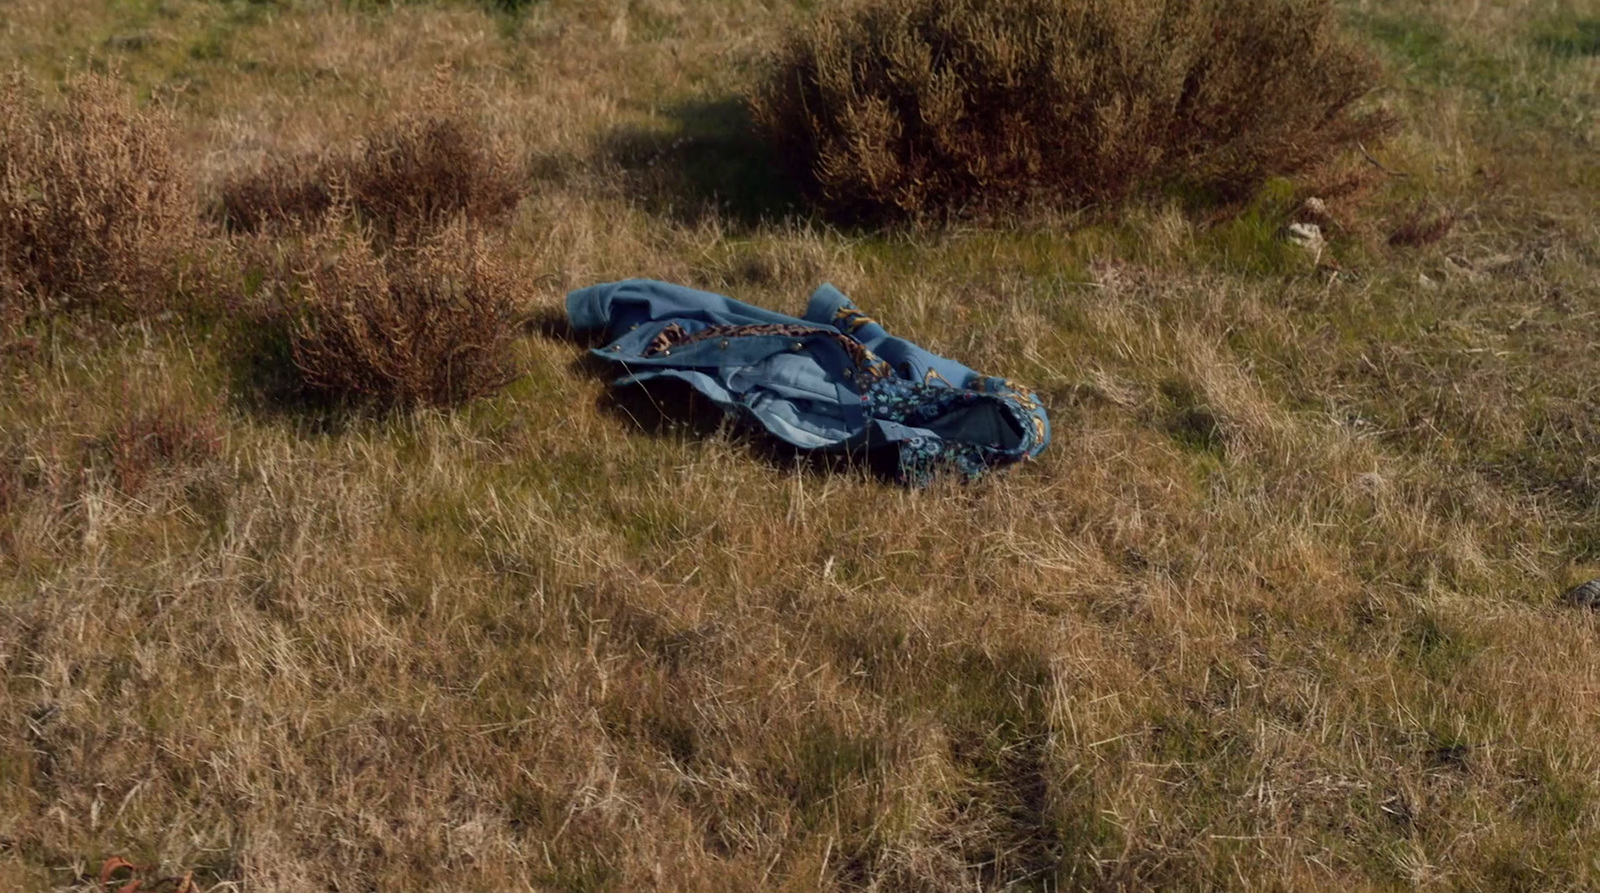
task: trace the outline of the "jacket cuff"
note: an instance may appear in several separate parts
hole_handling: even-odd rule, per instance
[[[804,318],[807,321],[831,326],[840,307],[847,305],[854,306],[848,298],[830,283],[824,283],[817,288],[810,298]]]
[[[573,331],[579,335],[607,329],[609,322],[609,307],[612,295],[619,283],[606,283],[587,287],[570,292],[566,299],[566,310]]]

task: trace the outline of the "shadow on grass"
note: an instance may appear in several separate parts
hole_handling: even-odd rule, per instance
[[[289,424],[307,433],[334,434],[345,429],[360,412],[359,408],[333,401],[304,387],[292,354],[288,316],[280,313],[253,311],[226,334],[225,354],[230,401],[244,411],[263,420]]]
[[[726,438],[757,459],[782,470],[797,469],[812,475],[865,473],[884,482],[892,482],[897,469],[898,450],[890,447],[844,453],[799,449],[771,435],[755,420],[726,411],[684,381],[660,378],[649,382],[609,387],[595,402],[600,411],[634,426],[651,437],[705,439]],[[553,308],[534,313],[524,323],[531,334],[591,347],[598,346],[594,340],[573,332],[562,312]],[[587,352],[576,359],[571,366],[573,373],[612,382],[623,374],[620,366]]]
[[[725,411],[685,382],[666,379],[611,388],[596,403],[603,412],[629,421],[651,436],[705,438],[724,437],[758,460],[780,470],[797,469],[809,475],[866,474],[884,483],[893,483],[897,465],[897,449],[881,448],[850,453],[839,453],[801,449],[772,436],[755,421]],[[617,368],[595,357],[592,365],[583,364],[599,377],[614,378]]]
[[[1600,18],[1577,18],[1560,24],[1535,38],[1534,42],[1541,49],[1557,57],[1571,59],[1600,56]]]
[[[562,307],[540,307],[523,317],[521,322],[524,333],[530,335],[538,335],[550,340],[571,342],[586,347],[596,346],[594,338],[581,335],[572,329],[568,318]]]
[[[698,100],[680,103],[664,110],[670,126],[664,129],[629,127],[618,129],[604,139],[599,149],[601,159],[622,169],[626,191],[651,212],[682,221],[695,221],[710,213],[719,214],[736,229],[751,229],[762,222],[809,218],[798,185],[786,175],[770,147],[758,138],[745,103],[735,97],[712,101]]]

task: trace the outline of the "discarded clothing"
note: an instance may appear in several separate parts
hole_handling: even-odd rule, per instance
[[[926,485],[939,467],[949,467],[970,480],[992,468],[1037,456],[1050,441],[1048,415],[1034,393],[1005,379],[982,376],[967,367],[892,336],[830,284],[815,290],[803,319],[787,316],[714,294],[654,280],[629,280],[584,288],[568,294],[567,310],[573,329],[581,334],[600,333],[609,343],[593,353],[623,365],[628,373],[617,385],[667,378],[683,380],[726,410],[752,417],[774,436],[799,448],[844,451],[896,447],[899,481],[915,486]]]

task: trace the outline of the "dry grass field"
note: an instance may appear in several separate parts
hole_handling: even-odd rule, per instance
[[[1586,0],[1337,0],[1339,20],[1386,65],[1375,103],[1401,123],[1323,183],[1272,181],[1246,205],[1215,214],[1150,197],[1113,209],[882,230],[837,228],[810,214],[751,133],[740,95],[759,77],[762,54],[814,12],[800,0],[548,0],[524,4],[304,0],[2,0],[0,53],[59,107],[58,84],[108,71],[123,100],[166,123],[192,221],[139,313],[19,308],[0,339],[0,889],[90,891],[113,854],[212,890],[1579,890],[1600,888],[1600,616],[1559,596],[1600,571],[1600,16]],[[892,331],[980,370],[1036,386],[1051,410],[1057,438],[1040,460],[978,482],[899,490],[858,469],[796,461],[749,435],[611,389],[552,320],[567,289],[631,275],[670,279],[795,313],[818,282],[831,280]],[[514,208],[473,225],[470,245],[517,311],[510,385],[464,405],[387,409],[286,395],[289,343],[265,310],[330,249],[314,236],[227,225],[228,185],[357,156],[362,139],[439,102],[475,126],[522,191]],[[1342,177],[1318,214],[1329,243],[1311,252],[1280,235]]]

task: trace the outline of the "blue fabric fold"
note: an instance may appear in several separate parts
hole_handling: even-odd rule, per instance
[[[607,343],[592,352],[625,368],[618,386],[665,378],[682,380],[726,410],[755,420],[772,435],[798,448],[837,451],[896,448],[898,480],[913,486],[925,485],[943,468],[972,480],[993,468],[1037,456],[1050,442],[1048,414],[1034,393],[1006,379],[987,376],[891,335],[832,285],[824,284],[812,294],[803,317],[792,317],[720,295],[655,280],[635,279],[582,288],[567,295],[567,313],[575,332],[599,336]]]

